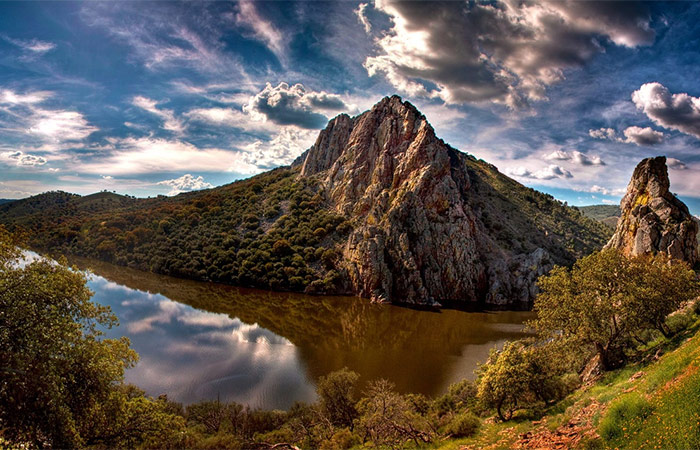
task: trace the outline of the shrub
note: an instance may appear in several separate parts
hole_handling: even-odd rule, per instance
[[[345,368],[338,371],[333,372],[324,377],[320,378],[317,388],[317,393],[319,397],[319,402],[322,413],[333,425],[340,427],[348,427],[352,430],[353,422],[357,415],[357,411],[355,407],[355,390],[359,375]]]
[[[670,335],[674,335],[688,328],[694,322],[694,318],[692,317],[692,313],[682,312],[678,312],[671,315],[666,318],[665,325]]]
[[[454,437],[469,437],[475,434],[480,425],[480,420],[472,413],[466,412],[455,415],[446,428],[446,432]]]

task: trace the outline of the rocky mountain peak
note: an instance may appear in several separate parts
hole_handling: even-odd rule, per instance
[[[377,157],[385,150],[391,149],[394,153],[406,149],[396,144],[414,139],[419,129],[423,128],[434,138],[434,131],[425,118],[413,105],[395,95],[390,97],[385,97],[368,111],[351,119],[347,114],[341,114],[330,121],[325,129],[321,131],[314,145],[303,155],[302,176],[308,176],[331,169],[344,152],[351,152],[361,146],[366,147],[370,152],[360,155],[368,158]]]
[[[367,112],[353,118],[343,115],[332,119],[303,159],[301,176],[317,176],[321,178],[327,200],[338,213],[353,218],[353,229],[342,251],[341,271],[350,292],[379,301],[426,304],[449,301],[501,304],[530,302],[534,295],[536,278],[551,267],[552,259],[544,249],[535,247],[514,254],[499,247],[482,221],[482,201],[477,192],[471,192],[474,182],[480,182],[482,190],[490,190],[468,167],[474,159],[452,148],[436,136],[434,130],[425,117],[414,106],[397,96],[383,98]]]
[[[697,241],[698,225],[685,204],[669,191],[670,185],[665,156],[643,159],[635,169],[625,195],[621,202],[621,216],[615,233],[606,247],[619,248],[625,255],[634,256],[642,254],[663,252],[674,258],[684,260],[693,266],[698,260],[698,246]]]

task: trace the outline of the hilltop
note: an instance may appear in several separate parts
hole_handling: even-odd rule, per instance
[[[606,244],[611,230],[547,195],[526,187],[498,171],[497,167],[457,150],[435,136],[433,128],[415,107],[396,96],[385,98],[368,111],[353,118],[343,114],[331,120],[312,147],[292,165],[214,189],[152,199],[138,199],[105,192],[83,197],[59,192],[46,193],[0,206],[0,223],[28,230],[32,247],[96,258],[135,268],[192,279],[217,281],[236,285],[314,293],[351,294],[394,303],[476,305],[529,305],[535,295],[535,278],[557,264],[566,265]]]

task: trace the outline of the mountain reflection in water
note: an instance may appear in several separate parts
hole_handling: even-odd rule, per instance
[[[90,268],[95,274],[89,284],[96,302],[111,306],[121,325],[107,332],[109,337],[127,336],[140,356],[138,366],[126,372],[126,380],[139,386],[152,395],[167,393],[170,398],[185,403],[217,398],[265,408],[287,408],[296,401],[314,401],[315,380],[331,371],[346,367],[359,373],[362,383],[383,377],[393,382],[399,391],[439,395],[452,383],[464,378],[472,378],[477,364],[486,360],[490,347],[524,336],[522,322],[533,316],[527,312],[466,312],[453,310],[421,311],[389,305],[376,305],[359,298],[309,296],[301,294],[272,292],[178,279],[130,269],[84,258],[74,258],[70,261],[82,268]]]

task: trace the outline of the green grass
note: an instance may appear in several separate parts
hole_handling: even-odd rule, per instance
[[[476,434],[470,438],[448,440],[434,443],[433,448],[444,450],[467,448],[482,449],[510,449],[523,433],[545,429],[553,431],[570,420],[579,411],[594,402],[600,403],[603,407],[589,420],[601,437],[584,438],[576,448],[589,449],[607,448],[612,449],[683,449],[700,448],[700,333],[700,322],[696,318],[692,326],[671,339],[657,339],[643,350],[648,356],[642,361],[608,373],[593,385],[576,391],[563,400],[538,415],[521,412],[515,419],[505,423],[483,423]],[[651,357],[660,349],[665,353],[656,361]]]
[[[670,345],[682,343],[678,348],[668,353],[646,368],[635,390],[624,395],[612,402],[607,412],[600,422],[599,431],[607,447],[625,449],[649,448],[676,449],[700,448],[700,357],[700,335],[689,336],[697,331],[699,325],[697,321],[693,327],[669,343]]]

